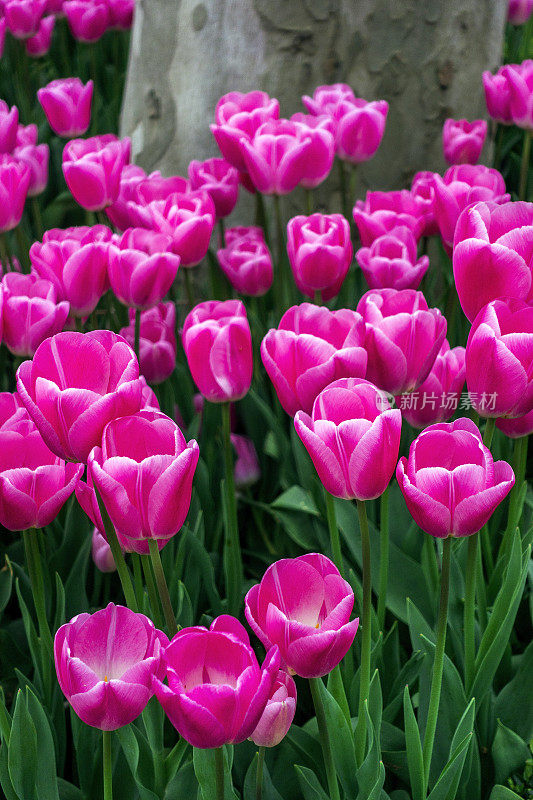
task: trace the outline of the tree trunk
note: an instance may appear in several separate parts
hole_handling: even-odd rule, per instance
[[[358,196],[368,187],[386,189],[404,187],[417,169],[443,170],[441,131],[446,116],[474,119],[486,115],[481,76],[483,69],[494,70],[500,63],[508,0],[203,0],[138,0],[122,119],[122,133],[132,136],[134,160],[148,170],[159,169],[165,174],[185,174],[190,160],[219,155],[209,128],[218,98],[229,91],[263,89],[280,100],[282,116],[302,109],[301,94],[311,94],[317,85],[342,81],[350,84],[358,95],[369,100],[383,98],[391,104],[384,140],[375,157],[360,169]]]

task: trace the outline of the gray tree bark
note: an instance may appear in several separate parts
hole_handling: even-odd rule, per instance
[[[341,81],[352,85],[356,94],[369,100],[385,98],[390,104],[386,133],[377,155],[360,169],[359,197],[365,187],[389,189],[405,186],[415,171],[423,169],[443,170],[441,129],[446,116],[474,118],[486,116],[481,77],[483,69],[495,70],[500,62],[508,0],[202,0],[138,0],[122,116],[122,133],[132,136],[134,160],[148,170],[159,169],[165,174],[185,174],[191,158],[204,159],[219,153],[209,129],[218,97],[232,90],[247,91],[260,88],[279,99],[283,117],[302,109],[301,94],[311,94],[317,85]]]

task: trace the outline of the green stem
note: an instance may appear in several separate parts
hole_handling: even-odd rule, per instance
[[[360,678],[359,700],[357,725],[355,733],[355,748],[357,765],[361,766],[365,756],[367,735],[365,705],[368,698],[370,679],[371,641],[371,615],[372,611],[371,586],[370,538],[365,501],[357,500],[357,505],[362,547],[363,598],[362,619],[362,632]]]
[[[23,538],[27,565],[38,622],[43,674],[43,683],[46,694],[49,698],[52,690],[52,672],[51,667],[53,659],[53,640],[46,614],[44,581],[39,547],[36,528],[32,528],[23,532]]]
[[[113,524],[110,518],[96,485],[94,485],[94,489],[104,527],[106,538],[111,550],[117,569],[121,583],[127,606],[133,611],[138,612],[138,608],[135,594],[129,571]]]
[[[224,754],[223,747],[219,747],[215,749],[215,771],[216,793],[216,800],[224,800]]]
[[[143,601],[143,592],[144,594],[140,556],[138,553],[132,552],[131,557],[133,566],[134,584],[135,594],[138,607],[142,609]]]
[[[263,195],[259,192],[255,192],[255,199],[256,204],[255,213],[255,225],[263,228],[267,247],[271,250],[270,234]]]
[[[14,230],[19,251],[19,260],[24,272],[29,272],[30,263],[29,260],[29,249],[30,245],[22,227],[22,221]]]
[[[141,317],[141,313],[139,309],[135,307],[134,312],[135,313],[134,320],[134,350],[136,357],[140,365],[140,335]]]
[[[11,270],[11,264],[8,251],[6,235],[2,233],[0,236],[0,261],[3,268],[4,273]]]
[[[161,560],[159,549],[155,539],[150,538],[148,541],[149,545],[150,556],[154,572],[157,587],[166,623],[170,638],[172,639],[178,631],[176,619],[173,611],[168,588]]]
[[[389,489],[387,488],[380,498],[380,558],[379,589],[377,615],[378,619],[379,630],[383,631],[385,619],[388,581],[389,557]]]
[[[112,790],[112,762],[111,739],[111,731],[102,730],[103,759],[103,780],[104,800],[112,800],[113,791]]]
[[[241,589],[243,581],[243,568],[238,529],[237,506],[234,481],[234,468],[233,451],[231,441],[231,403],[222,403],[222,420],[225,463],[225,480],[227,503],[227,528],[224,547],[224,563],[226,579],[226,589],[230,614],[238,615],[241,597]]]
[[[319,684],[322,678],[310,678],[309,683],[317,720],[318,727],[327,779],[330,800],[340,800],[340,796],[332,749],[330,736],[328,728],[326,715],[321,696],[321,688]]]
[[[339,159],[338,161],[339,179],[339,183],[341,198],[341,203],[342,211],[345,217],[349,220],[347,202],[346,176],[345,171],[345,166],[343,161]]]
[[[485,583],[485,579],[483,571],[483,562],[481,548],[478,546],[478,554],[476,576],[476,583],[477,603],[479,618],[479,622],[482,635],[486,628],[488,620],[487,613],[487,603]]]
[[[273,195],[276,225],[277,251],[277,256],[278,278],[280,293],[280,298],[283,304],[283,309],[289,305],[290,292],[292,277],[292,271],[289,276],[285,268],[285,258],[286,254],[284,233],[281,209],[280,195]]]
[[[519,510],[518,506],[524,480],[527,461],[528,441],[529,437],[528,435],[515,439],[513,458],[513,466],[515,474],[515,484],[510,494],[508,511],[507,526],[499,548],[498,558],[509,551],[513,533],[519,521]]]
[[[495,428],[495,418],[490,417],[486,419],[486,423],[484,432],[483,437],[483,444],[488,448],[490,448]]]
[[[185,278],[185,286],[186,294],[189,310],[193,308],[195,304],[194,301],[194,295],[190,273],[189,270],[191,269],[188,267],[184,267],[183,271]]]
[[[37,239],[41,239],[43,235],[44,229],[39,200],[37,197],[32,197],[31,200],[33,212],[36,235]]]
[[[521,165],[520,169],[519,198],[521,200],[527,200],[528,176],[531,146],[531,131],[527,129],[524,132]]]
[[[465,665],[465,688],[468,695],[474,676],[475,652],[475,611],[476,589],[476,576],[478,556],[478,546],[479,534],[475,533],[468,538],[468,546],[465,591],[464,618],[464,643]]]
[[[429,781],[430,769],[440,700],[445,646],[446,636],[451,556],[451,537],[447,537],[443,543],[443,551],[440,596],[435,654],[432,677],[428,714],[423,746],[424,780],[426,791]]]
[[[218,224],[220,243],[220,248],[224,248],[225,246],[225,227],[224,220],[225,219],[221,218],[218,220]]]
[[[339,531],[337,523],[334,501],[334,497],[324,489],[326,504],[328,528],[330,537],[331,548],[334,562],[343,578],[345,577],[343,564],[342,553]]]
[[[305,189],[306,203],[306,207],[307,215],[309,216],[313,214],[314,204],[313,192],[312,189]]]
[[[263,771],[265,755],[265,746],[260,746],[258,750],[258,756],[256,776],[256,800],[262,800],[263,792]]]
[[[149,554],[142,554],[141,559],[142,565],[145,578],[148,596],[153,620],[158,628],[162,628],[164,623],[161,614],[161,607],[158,593],[156,588],[155,581]]]
[[[317,305],[322,305],[323,303],[322,293],[321,290],[315,290],[314,295],[313,302]]]

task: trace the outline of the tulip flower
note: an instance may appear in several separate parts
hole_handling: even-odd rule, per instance
[[[20,432],[31,433],[35,428],[34,424],[31,420],[18,394],[7,392],[0,392],[0,431],[19,430]],[[24,425],[21,425],[22,421],[24,421]]]
[[[367,192],[365,202],[358,200],[353,210],[353,217],[361,239],[362,246],[370,246],[376,237],[393,231],[396,227],[405,226],[410,229],[418,241],[424,230],[426,222],[426,206],[418,196],[406,190],[387,192]]]
[[[10,155],[4,154],[0,156],[0,234],[13,229],[20,223],[31,179],[31,172],[28,166]]]
[[[116,572],[116,565],[109,544],[96,527],[93,530],[91,545],[91,554],[94,564],[101,572],[105,573]]]
[[[296,709],[297,693],[293,678],[285,670],[279,670],[264,711],[250,738],[257,747],[273,747],[278,745],[286,735],[293,721]]]
[[[243,227],[241,236],[234,236],[238,228],[226,230],[226,247],[217,250],[217,257],[220,266],[232,286],[238,293],[249,296],[262,296],[271,288],[273,278],[272,259],[261,230],[260,237],[249,232],[254,230]]]
[[[129,228],[149,225],[151,220],[151,213],[143,207],[142,223],[139,222],[141,215],[136,191],[141,182],[147,178],[145,171],[136,164],[127,164],[123,169],[120,178],[119,193],[115,201],[104,210],[106,214],[114,226],[120,231],[124,231]]]
[[[177,347],[175,332],[176,319],[175,314],[175,305],[171,302],[166,302],[144,311],[140,315],[139,362],[141,375],[151,384],[159,384],[169,378],[175,368]],[[134,348],[134,331],[135,313],[132,308],[129,313],[130,325],[120,330],[120,335]]]
[[[234,473],[235,487],[239,489],[249,487],[258,481],[261,477],[261,473],[256,450],[252,440],[245,436],[231,433],[231,443],[235,452],[236,456],[234,467]]]
[[[241,146],[247,171],[255,189],[263,194],[286,195],[307,179],[312,179],[316,174],[317,167],[313,160],[314,152],[312,137],[306,129],[300,124],[283,119],[274,119],[263,123],[257,130],[251,141],[241,140]]]
[[[435,217],[433,208],[434,196],[434,173],[426,171],[416,172],[413,177],[411,185],[411,193],[416,199],[418,204],[424,221],[424,225],[422,235],[428,237],[438,234],[439,230]]]
[[[427,378],[446,335],[447,323],[439,309],[429,308],[422,293],[412,290],[381,289],[368,291],[360,300],[356,310],[362,315],[366,326],[364,346],[368,354],[367,378],[381,389],[395,395],[414,390]]]
[[[25,41],[25,45],[28,55],[34,58],[42,57],[48,53],[50,49],[53,31],[55,24],[55,16],[49,15],[42,18],[40,22],[39,27],[36,33]]]
[[[374,156],[383,138],[389,106],[385,100],[380,100],[369,102],[361,98],[341,100],[332,112],[336,128],[336,153],[341,160],[356,164],[367,161]]]
[[[106,0],[65,0],[62,7],[73,36],[81,42],[90,43],[97,41],[106,31],[111,25],[111,18],[109,6]]]
[[[1,17],[0,20],[0,58],[3,56],[5,44],[5,39],[7,27],[7,23],[5,17]]]
[[[49,148],[47,144],[29,145],[20,147],[16,147],[13,151],[13,157],[20,162],[26,165],[30,171],[30,180],[27,197],[35,197],[41,194],[47,186],[48,180]]]
[[[115,730],[132,722],[144,709],[153,693],[152,677],[162,674],[161,659],[168,640],[164,633],[156,629],[150,619],[125,607],[109,603],[107,607],[92,614],[81,613],[59,628],[55,636],[54,653],[57,676],[62,691],[75,712],[86,724],[104,731]]]
[[[3,5],[3,12],[9,29],[12,35],[18,39],[25,39],[35,35],[38,31],[42,16],[45,13],[47,0],[4,0]]]
[[[54,80],[37,91],[37,96],[52,130],[59,136],[66,138],[70,138],[83,135],[88,129],[90,124],[92,98],[94,85],[91,79],[84,85],[78,77],[63,79]]]
[[[128,30],[132,27],[135,8],[135,0],[106,0],[108,6],[110,17],[110,27],[113,28],[124,31]]]
[[[531,131],[533,128],[533,98],[532,94],[533,78],[533,60],[528,59],[517,65],[505,65],[501,70],[501,75],[506,82],[509,93],[509,110],[512,123],[520,127]]]
[[[37,125],[33,124],[25,126],[19,124],[17,128],[15,146],[20,147],[30,145],[36,145],[38,138],[38,130]],[[0,101],[0,106],[2,106],[3,101]]]
[[[231,246],[234,242],[243,238],[252,239],[262,242],[265,242],[265,237],[263,228],[256,226],[234,226],[225,230],[225,242],[226,246]]]
[[[233,210],[237,202],[239,189],[239,173],[233,166],[223,159],[213,158],[203,162],[192,160],[189,165],[188,172],[192,190],[205,190],[209,195],[214,205],[217,220],[228,216]]]
[[[342,377],[365,377],[367,365],[367,354],[364,348],[365,326],[361,315],[349,309],[342,309],[333,312],[325,307],[304,303],[287,310],[281,319],[278,328],[269,330],[261,343],[261,356],[266,370],[273,384],[280,402],[285,411],[292,416],[300,409],[307,413],[311,412],[315,398],[328,384]]]
[[[214,203],[206,192],[202,190],[194,192],[171,194],[167,200],[155,200],[150,203],[151,222],[147,227],[172,237],[172,249],[175,254],[180,256],[182,267],[189,267],[197,265],[207,253],[216,217]]]
[[[341,214],[322,215],[317,213],[308,217],[298,216],[291,219],[287,226],[287,250],[296,285],[303,294],[313,298],[317,292],[321,293],[322,301],[327,301],[338,294],[348,271],[353,255],[349,223]]]
[[[443,152],[445,160],[451,165],[466,164],[475,164],[479,159],[485,140],[487,132],[487,122],[481,119],[470,122],[465,119],[456,120],[448,117],[445,122],[443,128]]]
[[[521,25],[527,22],[533,11],[533,0],[509,0],[508,15],[508,20],[511,25]]]
[[[119,192],[121,171],[130,158],[130,140],[126,138],[122,140],[117,139],[112,133],[85,139],[75,139],[68,142],[63,151],[63,172],[69,189],[77,202],[84,208],[90,211],[102,210],[113,203]]]
[[[92,331],[85,334],[70,332],[59,333],[43,342],[38,348],[32,361],[23,362],[17,372],[17,389],[24,404],[49,448],[62,458],[85,463],[92,448],[100,443],[104,427],[111,419],[135,413],[139,409],[141,400],[141,386],[138,363],[132,350],[122,337],[109,331]]]
[[[310,156],[306,168],[304,177],[301,182],[301,186],[305,189],[314,189],[327,178],[332,168],[335,154],[335,141],[334,136],[335,126],[332,120],[326,115],[315,116],[296,113],[291,116],[290,121],[300,126],[303,134],[311,139]]]
[[[339,103],[345,100],[352,101],[356,100],[353,90],[349,85],[341,83],[319,86],[314,91],[312,98],[306,95],[302,97],[302,102],[312,115],[316,116],[324,114],[331,117],[335,109]]]
[[[141,392],[141,409],[160,410],[159,402],[154,392],[148,384],[144,376],[141,375],[140,379],[142,387]]]
[[[18,109],[15,105],[10,109],[4,101],[0,101],[0,153],[11,153],[17,143],[16,139],[17,137],[19,114]]]
[[[493,75],[490,71],[483,71],[482,78],[488,114],[498,122],[502,124],[510,124],[512,120],[510,108],[510,90],[507,79],[503,71],[505,67],[500,67],[496,74]]]
[[[179,256],[171,252],[172,240],[169,236],[138,228],[133,228],[126,231],[115,244],[110,246],[108,272],[111,288],[119,300],[126,305],[139,309],[146,309],[158,304],[168,292],[176,276],[180,262]]]
[[[406,289],[417,289],[429,266],[429,259],[426,254],[417,260],[417,242],[410,229],[403,226],[394,229],[391,233],[380,236],[373,241],[370,247],[361,247],[356,254],[356,258],[370,289],[392,288],[397,290]]]
[[[14,272],[5,274],[1,283],[3,290],[3,342],[15,356],[32,357],[40,344],[47,338],[62,331],[69,313],[69,302],[57,302],[55,289],[52,283],[33,274],[27,275]]]
[[[533,432],[533,410],[524,416],[512,418],[498,418],[495,423],[496,427],[504,433],[509,438],[514,439],[528,436],[529,434]]]
[[[215,124],[210,126],[211,131],[224,158],[233,166],[241,171],[247,169],[241,145],[242,140],[250,141],[259,127],[268,120],[279,119],[279,102],[275,99],[271,99],[266,92],[258,91],[253,91],[248,93],[231,92],[221,97],[217,104],[215,111]]]

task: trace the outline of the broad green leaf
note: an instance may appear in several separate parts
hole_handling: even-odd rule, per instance
[[[0,615],[6,607],[11,595],[13,579],[13,570],[10,562],[6,555],[5,560],[5,565],[0,570]]]
[[[150,787],[154,787],[154,770],[152,754],[148,743],[139,730],[133,724],[117,729],[116,734],[119,741],[140,794],[141,800],[158,800],[158,795],[154,793]]]
[[[513,730],[527,742],[533,737],[533,702],[531,702],[531,676],[533,672],[533,643],[532,641],[520,657],[519,666],[513,678],[501,691],[496,699],[495,708],[496,715],[505,725]]]
[[[38,743],[37,752],[36,787],[38,800],[59,800],[56,771],[56,762],[53,737],[49,722],[46,714],[36,697],[29,688],[26,688],[26,704],[35,728]]]
[[[8,754],[8,766],[9,774],[14,790],[22,800],[39,800],[36,789],[37,767],[37,734],[36,729],[27,707],[23,692],[18,690],[11,730]]]
[[[475,699],[472,698],[465,710],[458,724],[450,746],[450,760],[456,749],[467,736],[473,733],[475,717]],[[448,798],[454,798],[457,794],[459,783],[466,780],[470,775],[472,743],[475,737],[472,736],[469,747],[466,752],[462,770],[456,770],[455,776],[451,782],[451,787],[448,794]]]
[[[381,750],[379,737],[377,736],[372,719],[370,715],[368,701],[365,704],[365,711],[367,719],[367,754],[363,762],[357,771],[357,777],[358,791],[357,800],[368,800],[368,798],[374,798],[379,797],[385,778],[385,772],[381,758]]]
[[[68,782],[61,778],[58,778],[58,784],[59,796],[60,800],[85,800],[84,796],[80,789],[71,783]]]
[[[429,795],[427,800],[449,800],[455,796],[454,789],[456,783],[460,778],[468,750],[473,733],[466,735],[463,741],[459,743],[439,777],[435,785]]]
[[[5,696],[2,688],[0,685],[0,734],[6,745],[9,745],[10,731],[12,722],[11,717],[5,705]]]
[[[247,771],[243,789],[243,800],[256,800],[257,768],[258,756],[256,753]],[[283,800],[283,798],[277,790],[272,782],[266,762],[264,763],[262,777],[262,800]]]
[[[358,784],[356,778],[356,764],[353,732],[340,706],[326,688],[323,682],[320,678],[318,681],[319,689],[326,716],[329,736],[331,743],[336,772],[347,797],[356,799],[358,791]]]
[[[199,571],[203,581],[210,604],[215,616],[222,614],[222,607],[220,595],[216,586],[215,572],[212,561],[206,549],[196,536],[190,531],[185,531],[182,535],[185,539],[186,545],[190,552],[190,557],[194,559],[198,565]]]
[[[330,800],[329,795],[324,791],[317,778],[314,772],[304,766],[295,765],[295,769],[303,796],[305,800]]]
[[[425,793],[424,766],[420,734],[412,706],[411,699],[409,693],[409,688],[406,684],[403,697],[404,717],[406,748],[412,796],[413,800],[424,800]]]
[[[530,756],[529,746],[512,730],[507,727],[498,719],[496,733],[492,744],[491,753],[494,764],[495,780],[498,783],[504,783],[511,774],[521,768]]]
[[[521,800],[520,796],[510,789],[502,785],[497,785],[493,787],[490,795],[489,800]]]
[[[0,748],[0,786],[4,793],[6,800],[21,800],[16,793],[10,778],[8,768],[8,750],[5,745]]]
[[[319,769],[321,772],[321,778],[325,778],[325,774],[323,771],[323,763],[321,747],[317,739],[307,731],[293,724],[291,726],[285,739],[291,746],[294,750],[298,760],[303,761],[311,768],[315,770]]]
[[[299,486],[292,486],[286,491],[274,500],[271,504],[271,508],[293,511],[302,512],[316,516],[320,515],[310,493]]]
[[[216,789],[215,766],[215,750],[193,748],[193,762],[195,774],[201,789],[201,793],[203,800],[212,800],[217,796]],[[223,750],[224,764],[224,800],[234,800],[234,794],[232,786],[231,769],[232,755],[231,750],[231,746],[224,746]]]

